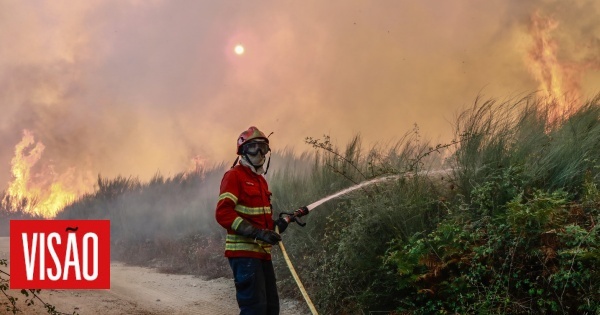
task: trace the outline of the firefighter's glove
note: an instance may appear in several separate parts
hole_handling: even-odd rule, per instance
[[[277,244],[278,242],[282,240],[280,235],[278,234],[274,231],[266,229],[256,229],[256,233],[253,237],[260,240],[270,244],[273,245]]]
[[[278,227],[279,228],[279,232],[280,234],[284,232],[288,226],[288,222],[283,218],[282,219],[281,217],[276,220],[274,220],[274,225]]]
[[[259,229],[253,226],[252,224],[245,220],[243,220],[239,225],[236,230],[237,233],[244,236],[252,238],[256,240],[257,239],[273,245],[277,244],[281,239],[280,235],[275,232],[271,230],[263,229]]]

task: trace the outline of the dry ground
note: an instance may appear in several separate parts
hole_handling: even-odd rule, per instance
[[[221,278],[208,281],[198,277],[187,275],[175,275],[160,273],[153,269],[126,265],[116,262],[111,262],[111,290],[42,290],[40,297],[45,301],[57,307],[58,311],[68,313],[76,312],[82,315],[95,314],[145,314],[182,314],[231,315],[239,313],[235,299],[235,292],[232,279]],[[309,314],[300,302],[288,300],[282,300],[281,315],[296,315]],[[0,237],[0,258],[9,258],[9,238]],[[23,305],[21,314],[47,314],[44,308],[38,305],[28,307]],[[0,294],[0,314],[13,314],[5,311],[4,303],[8,301]],[[9,292],[21,300],[26,299],[17,290]]]

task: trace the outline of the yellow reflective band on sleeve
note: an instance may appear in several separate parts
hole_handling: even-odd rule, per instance
[[[235,209],[238,213],[243,214],[250,215],[254,215],[271,214],[271,208],[269,207],[248,207],[238,204],[235,207]]]
[[[227,198],[231,199],[233,202],[237,204],[238,199],[234,194],[227,192],[220,194],[219,198],[219,202],[220,201]]]
[[[233,222],[231,226],[231,227],[234,231],[237,230],[237,229],[243,220],[241,217],[237,217]]]
[[[231,251],[249,251],[263,253],[271,254],[272,245],[261,241],[239,235],[234,235],[228,234],[226,238],[226,244],[225,249]]]

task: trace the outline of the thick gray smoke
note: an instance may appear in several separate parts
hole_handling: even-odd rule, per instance
[[[0,189],[11,180],[10,163],[24,130],[28,130],[46,147],[36,167],[61,174],[70,170],[80,177],[131,175],[146,179],[158,172],[168,176],[188,169],[194,156],[210,165],[235,159],[235,137],[252,124],[268,133],[273,132],[272,143],[275,148],[295,147],[297,152],[310,148],[303,144],[304,137],[330,134],[341,143],[360,132],[366,144],[391,140],[419,125],[420,131],[429,138],[450,139],[451,123],[457,111],[472,103],[477,95],[502,98],[533,92],[539,85],[527,69],[528,31],[531,15],[538,10],[560,23],[553,32],[562,62],[577,64],[598,62],[600,47],[600,1],[578,1],[465,1],[243,1],[12,1],[0,0]],[[582,96],[588,97],[598,92],[600,77],[597,69],[581,73]],[[244,45],[246,53],[237,56],[232,49],[238,44]]]

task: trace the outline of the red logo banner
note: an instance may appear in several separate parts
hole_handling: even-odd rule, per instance
[[[10,289],[110,289],[110,220],[10,220]]]

